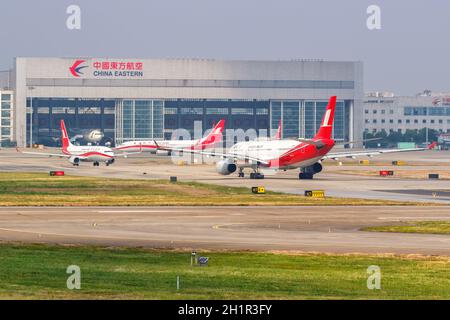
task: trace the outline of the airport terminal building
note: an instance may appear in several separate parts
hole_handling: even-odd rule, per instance
[[[277,129],[280,119],[283,125],[283,138],[312,137],[320,124],[328,99],[332,95],[337,95],[338,99],[335,118],[334,138],[343,141],[361,139],[363,130],[363,62],[339,62],[312,60],[274,61],[232,61],[201,59],[124,59],[102,58],[21,58],[15,58],[12,83],[14,90],[14,139],[20,147],[34,143],[57,146],[60,138],[59,121],[64,118],[70,135],[78,134],[86,130],[100,129],[105,135],[103,143],[108,142],[115,144],[131,140],[170,139],[174,129],[184,128],[193,133],[194,121],[201,121],[204,132],[223,117],[226,121],[226,129],[254,129],[269,132]]]
[[[424,128],[432,129],[442,133],[450,133],[450,93],[436,93],[428,92],[414,96],[397,96],[389,92],[371,92],[366,94],[364,101],[364,113],[365,131],[373,133],[384,131],[388,134],[394,132],[404,133],[408,130],[420,130]]]

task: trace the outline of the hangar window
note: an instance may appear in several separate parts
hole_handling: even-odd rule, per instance
[[[256,110],[256,115],[268,115],[269,111],[268,112],[268,108],[259,108],[257,109]]]
[[[10,101],[11,99],[11,94],[1,94],[1,100],[4,101]]]
[[[100,108],[98,107],[81,107],[78,109],[78,113],[81,114],[100,114]]]
[[[401,124],[402,122],[402,120],[400,119],[398,119],[398,124]]]
[[[165,109],[164,113],[168,115],[173,115],[177,114],[178,110],[177,108],[165,108]]]
[[[49,112],[49,107],[39,107],[37,110],[38,113],[41,114],[47,114],[48,116]]]
[[[2,109],[10,109],[11,107],[11,103],[9,102],[2,102],[1,105]]]
[[[253,108],[232,108],[232,114],[235,115],[253,115]]]
[[[187,114],[202,115],[203,113],[203,108],[180,108],[180,114]]]
[[[206,108],[206,114],[213,115],[227,115],[228,113],[228,108]]]
[[[11,112],[8,110],[2,110],[1,113],[1,117],[9,117],[11,116]]]
[[[73,107],[53,107],[52,109],[52,113],[55,114],[75,114],[75,108]],[[79,111],[79,113],[83,113],[81,112]]]

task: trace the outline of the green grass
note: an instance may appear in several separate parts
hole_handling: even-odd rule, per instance
[[[414,221],[410,222],[404,222],[407,224],[398,225],[380,226],[372,227],[368,227],[361,230],[365,231],[386,232],[411,233],[436,234],[450,234],[450,221]]]
[[[182,182],[172,183],[167,180],[140,180],[69,176],[53,177],[43,173],[16,173],[0,173],[0,206],[130,206],[153,205],[403,205],[407,204],[422,205],[417,203],[376,200],[354,199],[349,199],[326,197],[325,199],[307,198],[301,195],[286,194],[271,192],[261,195],[254,195],[248,187],[231,187],[191,182]]]
[[[390,257],[340,255],[292,255],[244,252],[214,252],[202,253],[210,258],[209,267],[190,267],[190,252],[149,250],[137,249],[40,245],[0,244],[0,298],[29,299],[253,299],[450,299],[450,261],[446,258],[429,258],[413,259]],[[78,265],[81,269],[81,290],[68,290],[66,286],[67,277],[66,270],[69,265]],[[371,265],[378,265],[381,269],[381,290],[367,290],[367,268]],[[176,289],[176,276],[181,278],[180,290]]]

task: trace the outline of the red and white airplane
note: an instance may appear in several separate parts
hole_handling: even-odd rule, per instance
[[[169,148],[195,150],[202,150],[213,147],[220,143],[222,139],[222,133],[224,129],[225,124],[225,120],[221,119],[213,128],[206,137],[200,139],[192,140],[166,140],[155,143],[154,141],[131,141],[123,143],[117,146],[114,150],[120,150],[130,152],[143,152],[160,153],[167,154],[167,151],[158,150],[157,145],[162,146]]]
[[[426,150],[428,148],[402,149],[378,150],[354,152],[349,152],[329,153],[336,143],[332,137],[332,130],[336,101],[336,96],[332,96],[329,100],[321,125],[316,135],[311,139],[286,140],[276,139],[264,141],[252,141],[240,142],[231,147],[226,153],[209,152],[192,150],[186,152],[201,154],[209,156],[217,156],[223,158],[215,164],[219,174],[226,175],[231,174],[238,170],[239,177],[244,177],[243,168],[250,168],[254,170],[250,175],[250,179],[262,179],[264,176],[259,169],[269,168],[277,170],[300,169],[299,179],[312,179],[315,174],[322,171],[322,166],[321,161],[325,159],[354,158],[360,156],[372,156],[385,153]],[[159,149],[166,150],[175,151],[175,149],[162,146],[158,146]]]
[[[125,153],[117,155],[111,148],[103,146],[76,146],[71,143],[69,139],[65,125],[64,120],[61,120],[60,124],[62,136],[62,154],[51,153],[31,152],[21,151],[17,149],[20,153],[54,157],[67,158],[69,162],[75,166],[79,166],[80,162],[93,162],[93,166],[99,166],[100,162],[104,162],[108,166],[115,162],[115,157],[120,156],[126,157],[131,153]]]

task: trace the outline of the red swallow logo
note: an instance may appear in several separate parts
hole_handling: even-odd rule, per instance
[[[80,66],[81,64],[85,62],[85,60],[76,60],[72,66],[69,69],[71,73],[74,77],[81,77],[79,76],[84,74],[81,71],[82,69],[88,67],[86,66]]]

